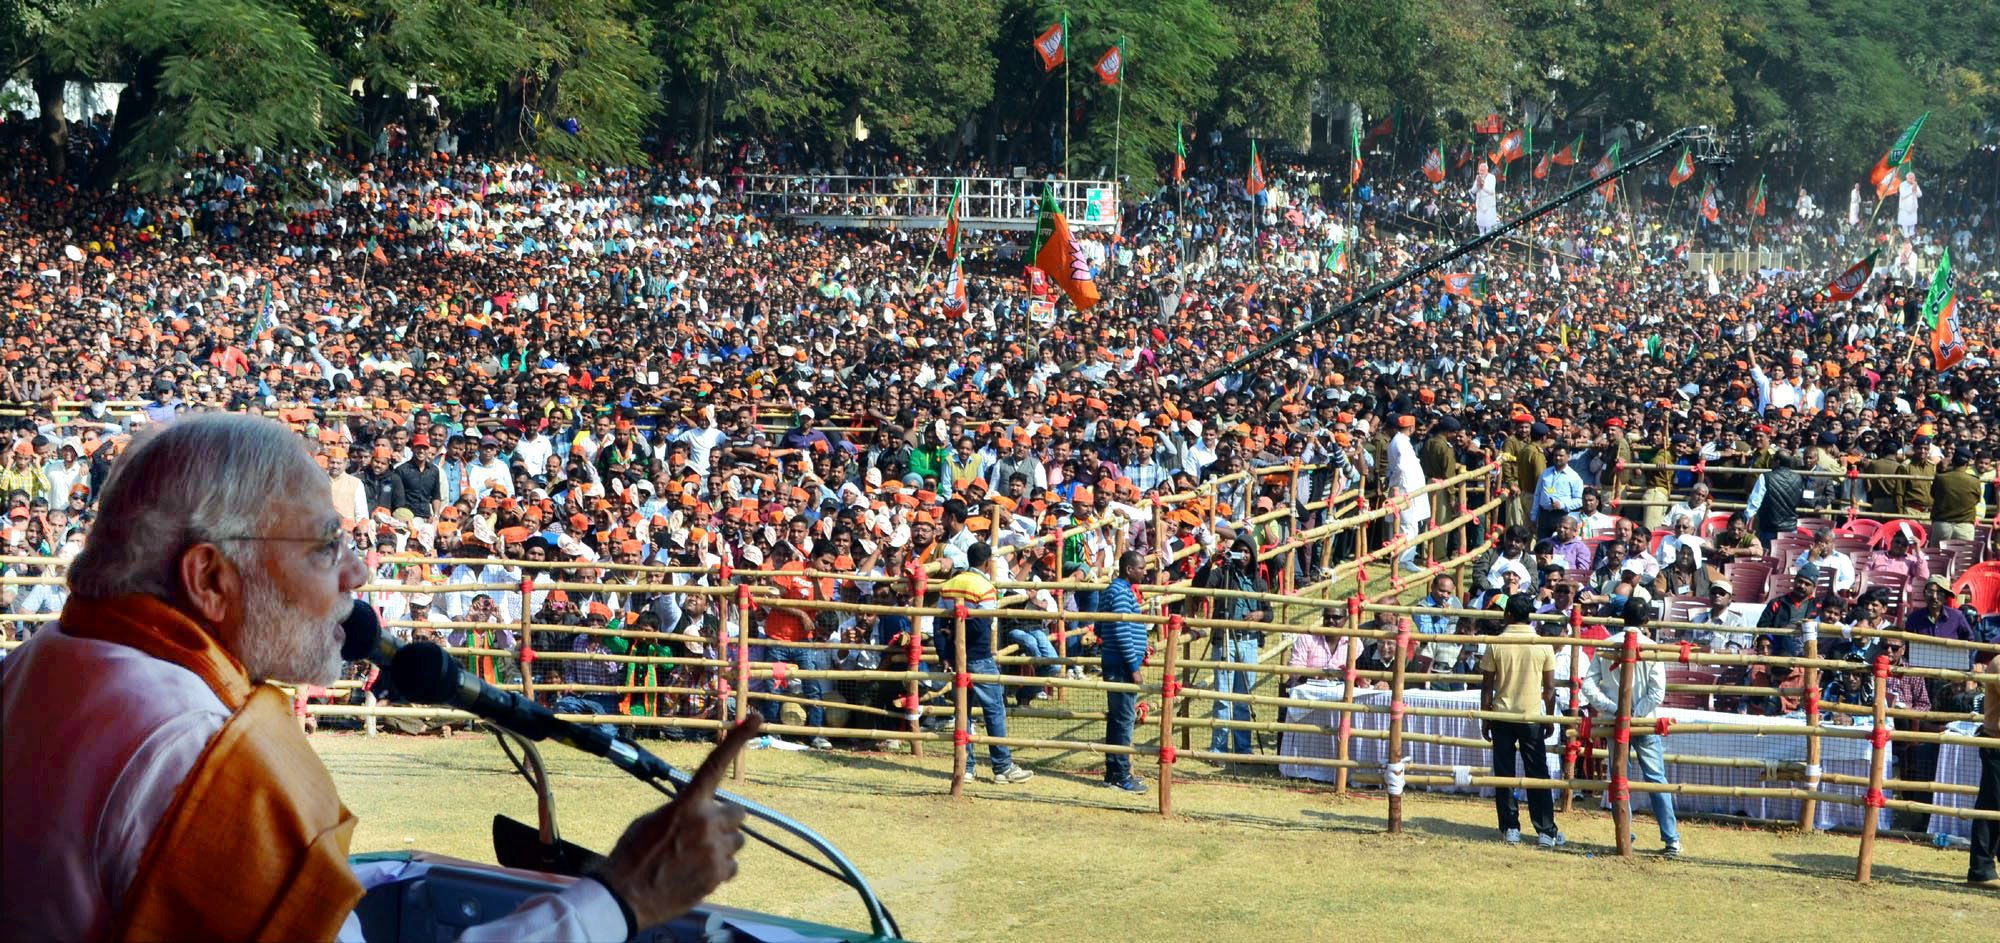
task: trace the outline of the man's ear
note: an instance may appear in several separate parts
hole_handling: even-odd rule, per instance
[[[241,598],[242,576],[236,565],[225,556],[217,545],[203,542],[188,548],[181,556],[178,567],[182,591],[192,614],[211,625],[221,624],[227,620],[231,602]]]

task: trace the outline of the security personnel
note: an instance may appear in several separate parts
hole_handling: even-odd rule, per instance
[[[1972,467],[1973,454],[1967,446],[1959,446],[1953,453],[1951,467],[1935,476],[1929,487],[1934,503],[1931,512],[1931,535],[1936,539],[1974,539],[1982,483],[1975,477]]]

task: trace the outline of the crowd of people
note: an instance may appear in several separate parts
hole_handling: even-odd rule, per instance
[[[1246,518],[1361,486],[1380,500],[1506,456],[1497,548],[1462,585],[1432,586],[1436,603],[1488,606],[1531,592],[1543,607],[1730,595],[1730,563],[1770,557],[1813,509],[1901,514],[1920,524],[1859,561],[1815,544],[1807,609],[1874,613],[1858,574],[1893,568],[1919,588],[1933,575],[1924,551],[1947,539],[1992,543],[2000,465],[2000,370],[1993,361],[2000,275],[1984,266],[2000,236],[1992,203],[1963,194],[1914,232],[1815,214],[1708,225],[1658,180],[1629,179],[1617,199],[1569,208],[1463,265],[1478,292],[1427,277],[1249,361],[1251,348],[1470,236],[1470,198],[1462,175],[1436,187],[1411,172],[1350,191],[1307,165],[1274,166],[1254,203],[1232,158],[1195,168],[1186,181],[1129,180],[1119,227],[1077,233],[1106,300],[1081,312],[1024,270],[1019,234],[970,232],[965,313],[948,308],[935,233],[799,227],[746,183],[750,169],[810,175],[775,141],[737,141],[705,172],[671,152],[649,165],[554,172],[531,162],[385,148],[363,155],[193,154],[175,190],[92,193],[46,175],[24,122],[1,124],[0,287],[9,299],[0,398],[14,405],[1,475],[7,554],[67,561],[87,539],[96,495],[132,437],[194,411],[257,411],[290,425],[325,471],[347,542],[397,591],[373,595],[388,620],[490,624],[435,633],[477,651],[520,652],[519,623],[653,630],[711,642],[536,633],[534,647],[611,655],[712,655],[722,608],[701,597],[620,589],[651,577],[617,564],[712,569],[665,577],[683,585],[722,583],[717,567],[898,576],[928,566],[937,582],[989,563],[996,578],[1120,577],[1123,548],[1140,558],[1126,585],[1163,575],[1247,587],[1276,580],[1238,558],[1286,537]],[[803,642],[887,643],[934,625],[778,605],[758,609],[765,654],[804,667],[876,667],[894,652],[793,647]],[[1919,310],[1929,268],[1948,243],[1959,267],[1958,310],[1972,356],[1946,373],[1932,370]],[[705,686],[698,670],[607,659],[534,662],[536,675],[570,684]],[[1694,271],[1687,257],[1751,229],[1801,263],[1782,271]],[[789,598],[909,603],[907,582],[789,576],[774,583]],[[709,696],[572,693],[570,710],[713,715]],[[1879,246],[1896,260],[1854,301],[1824,301],[1826,276]],[[0,587],[7,613],[60,613],[65,587],[51,581]],[[1449,513],[1445,500],[1410,502],[1386,528],[1410,535]],[[1116,593],[1036,594],[1030,605],[1088,611],[1110,606]],[[1733,624],[1697,641],[1718,648],[1788,645]],[[1992,639],[1994,612],[1978,612],[1930,630]],[[1436,646],[1428,661],[1476,673],[1479,648]],[[1413,543],[1394,564],[1407,573],[1447,548]],[[1049,635],[1026,629],[1011,641],[1044,658],[1057,655]],[[517,592],[545,574],[601,590]],[[472,667],[503,680],[518,659],[472,655]],[[1226,481],[1197,500],[1160,507],[1150,499]],[[1716,501],[1750,505],[1723,527],[1709,521]],[[1502,208],[1524,205],[1523,171],[1500,192]],[[1312,470],[1298,477],[1236,473],[1294,462]],[[56,576],[58,566],[7,563],[8,575]],[[1229,659],[1257,658],[1253,640],[1229,638]],[[829,693],[808,679],[791,685],[810,703]],[[488,583],[490,594],[430,589]]]

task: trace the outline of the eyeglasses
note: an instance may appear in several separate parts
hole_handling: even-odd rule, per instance
[[[309,551],[309,555],[315,564],[325,569],[336,569],[348,555],[356,555],[353,545],[344,533],[337,533],[330,537],[321,536],[307,537],[264,535],[234,535],[215,538],[216,542],[233,540],[238,541],[295,543],[316,544]]]

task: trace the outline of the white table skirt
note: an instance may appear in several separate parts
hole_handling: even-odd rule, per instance
[[[1725,734],[1669,734],[1665,751],[1676,755],[1757,759],[1769,764],[1802,763],[1807,741],[1802,737]],[[1746,815],[1762,819],[1797,820],[1800,800],[1768,797],[1676,796],[1676,810]],[[1667,771],[1670,782],[1737,787],[1773,786],[1761,769],[1670,763]],[[1406,741],[1404,754],[1414,763],[1469,767],[1478,775],[1491,770],[1491,748]],[[1869,774],[1869,747],[1866,740],[1823,738],[1821,766],[1825,772],[1865,777]],[[1405,732],[1480,740],[1478,721],[1471,718],[1405,715]],[[1669,707],[1659,712],[1677,723],[1755,724],[1805,724],[1802,718],[1758,717]],[[1281,740],[1281,756],[1333,758],[1337,749],[1332,734],[1287,732]],[[1478,709],[1478,691],[1447,692],[1415,690],[1406,692],[1407,706]],[[1863,820],[1863,807],[1821,802],[1815,815],[1817,827],[1858,826]],[[1386,740],[1350,738],[1351,759],[1376,767],[1386,762]],[[1338,702],[1342,695],[1341,683],[1314,680],[1293,687],[1292,697]],[[1288,722],[1337,726],[1339,711],[1293,707],[1288,709]],[[1301,764],[1280,764],[1281,775],[1333,782],[1333,768]],[[1386,730],[1389,718],[1386,713],[1354,714],[1355,730]],[[1355,703],[1383,709],[1390,703],[1389,691],[1357,690]],[[1560,777],[1561,749],[1549,742],[1550,779]],[[1865,787],[1826,785],[1826,791],[1861,795]],[[1472,792],[1455,787],[1440,787],[1443,792]],[[1640,800],[1634,808],[1642,812],[1648,804]],[[1490,797],[1491,788],[1476,791]],[[1887,825],[1886,809],[1879,824]]]
[[[1935,782],[1977,786],[1980,774],[1978,747],[1947,743],[1940,745]],[[1970,838],[1971,820],[1939,813],[1931,816],[1929,829],[1932,833]],[[1935,805],[1969,809],[1973,807],[1975,799],[1972,795],[1939,792],[1932,795]],[[1978,725],[1971,722],[1955,722],[1947,726],[1949,732],[1970,736],[1977,736]]]

